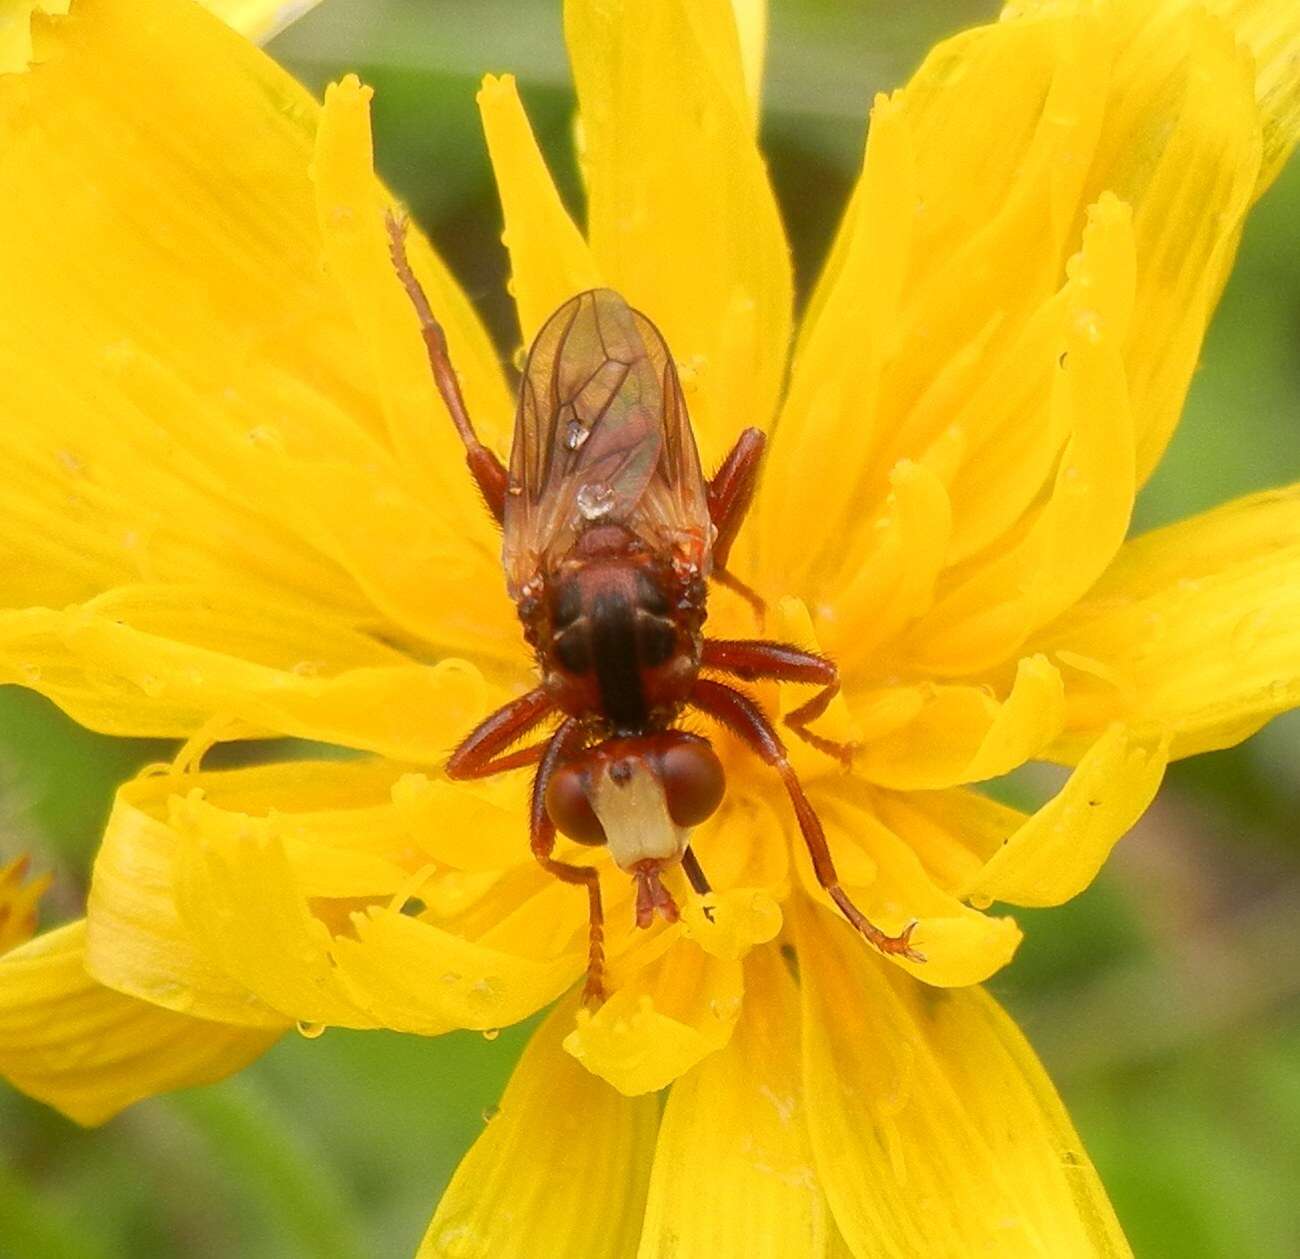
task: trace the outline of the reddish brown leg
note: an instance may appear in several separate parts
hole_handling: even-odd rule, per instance
[[[881,953],[901,955],[913,961],[924,962],[924,956],[911,947],[911,936],[916,923],[911,923],[897,936],[888,935],[870,921],[853,903],[841,887],[822,825],[787,758],[784,746],[766,715],[749,697],[722,683],[699,678],[692,689],[689,702],[731,729],[765,762],[780,774],[792,803],[819,882],[854,927]]]
[[[702,653],[702,667],[730,674],[747,681],[763,679],[817,685],[824,689],[784,717],[785,724],[799,737],[825,754],[839,760],[848,768],[852,762],[854,745],[831,740],[806,729],[807,725],[822,715],[841,688],[837,668],[829,659],[787,644],[757,640],[705,640]]]
[[[755,493],[765,445],[765,435],[757,428],[746,428],[740,435],[707,487],[707,496],[710,518],[717,532],[713,547],[713,580],[739,594],[749,602],[761,623],[766,605],[759,595],[727,569],[729,553]]]
[[[386,216],[391,258],[395,269],[416,311],[436,385],[466,450],[466,462],[478,485],[488,507],[498,524],[502,524],[508,481],[507,472],[498,458],[479,441],[468,413],[449,354],[444,331],[433,314],[428,299],[410,266],[405,247],[406,217],[389,211]]]
[[[545,805],[546,790],[555,769],[583,745],[586,736],[577,720],[570,717],[562,723],[548,742],[539,765],[533,788],[530,815],[531,846],[533,854],[544,869],[562,881],[586,886],[589,902],[589,939],[587,977],[582,1000],[589,1005],[599,1005],[605,999],[604,984],[603,910],[598,871],[593,867],[575,865],[553,859],[551,855],[555,843],[556,829]]]
[[[512,701],[485,718],[459,745],[448,760],[446,772],[452,779],[472,779],[490,776],[537,760],[545,743],[503,755],[504,750],[521,738],[553,710],[553,702],[546,689],[538,687]]]

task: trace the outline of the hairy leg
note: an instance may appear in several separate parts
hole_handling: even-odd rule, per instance
[[[460,780],[487,777],[506,770],[535,762],[541,754],[541,745],[502,755],[506,749],[532,729],[554,709],[553,701],[546,689],[538,687],[512,701],[488,716],[467,736],[451,755],[445,769],[449,777]]]
[[[828,659],[787,644],[763,640],[705,640],[701,660],[702,668],[716,670],[749,681],[762,679],[818,685],[823,688],[808,701],[786,715],[784,722],[798,737],[825,754],[838,760],[847,767],[851,767],[854,745],[828,739],[805,728],[824,713],[841,686],[835,663]]]
[[[502,524],[508,481],[507,473],[497,456],[479,441],[468,413],[454,368],[451,363],[444,331],[434,315],[427,297],[409,264],[405,242],[407,219],[390,211],[386,216],[390,254],[395,269],[417,314],[435,383],[466,450],[466,460],[488,507],[498,524]]]
[[[713,580],[739,594],[749,602],[761,624],[765,611],[764,599],[727,569],[730,551],[756,491],[766,439],[760,429],[746,428],[740,436],[707,486],[708,506],[711,520],[717,532],[713,546]]]
[[[576,865],[556,860],[552,856],[556,835],[555,825],[546,808],[546,791],[555,769],[584,743],[585,736],[578,722],[570,717],[561,724],[549,741],[542,756],[534,782],[530,813],[531,848],[535,858],[546,871],[564,882],[585,886],[588,894],[589,917],[587,977],[582,999],[589,1005],[598,1005],[604,1001],[604,919],[598,871],[593,867]]]

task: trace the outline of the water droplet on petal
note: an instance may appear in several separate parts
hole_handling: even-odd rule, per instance
[[[501,1035],[501,1028],[489,1028],[483,1030],[482,1035],[485,1040],[494,1041]]]
[[[480,1114],[484,1123],[489,1123],[500,1114],[500,1105],[492,1104],[484,1108]]]
[[[588,439],[591,432],[576,420],[570,420],[566,428],[564,441],[566,448],[572,451],[578,450]]]
[[[326,1030],[326,1024],[299,1020],[296,1023],[296,1030],[303,1038],[311,1040],[318,1039]]]

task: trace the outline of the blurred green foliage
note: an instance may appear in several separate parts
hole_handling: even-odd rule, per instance
[[[1300,865],[1295,823],[1300,803],[1300,721],[1281,719],[1245,746],[1174,767],[1162,798],[1090,891],[1062,910],[1022,914],[1028,935],[1016,964],[994,984],[1044,1056],[1099,1167],[1140,1259],[1284,1258],[1300,1254],[1295,1192],[1300,1179]],[[142,1104],[91,1133],[0,1087],[0,1254],[28,1259],[139,1259],[197,1253],[212,1259],[335,1259],[412,1253],[439,1191],[496,1099],[528,1030],[516,1027],[490,1043],[472,1033],[431,1040],[335,1030],[314,1041],[291,1037],[235,1080]],[[542,144],[572,205],[579,203],[570,137],[572,98],[554,0],[329,0],[272,49],[313,90],[351,69],[374,85],[378,161],[482,307],[507,359],[518,337],[506,292],[500,221],[472,98],[483,71],[515,71]],[[1300,479],[1300,268],[1295,267],[1300,165],[1293,164],[1253,217],[1174,444],[1138,506],[1141,527],[1175,519],[1249,490]],[[855,173],[871,93],[900,83],[935,37],[994,12],[985,0],[777,0],[773,7],[763,135],[806,287]],[[91,859],[115,784],[166,748],[83,732],[35,696],[0,689],[0,858],[26,847],[58,875],[46,918],[55,922],[79,913]]]

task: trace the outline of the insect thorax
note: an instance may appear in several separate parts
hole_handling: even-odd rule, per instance
[[[568,554],[529,586],[518,606],[526,637],[535,650],[546,685],[564,712],[589,721],[596,733],[623,735],[664,728],[675,718],[698,672],[702,625],[705,617],[706,584],[699,575],[653,553],[619,525],[602,525],[585,531]]]

